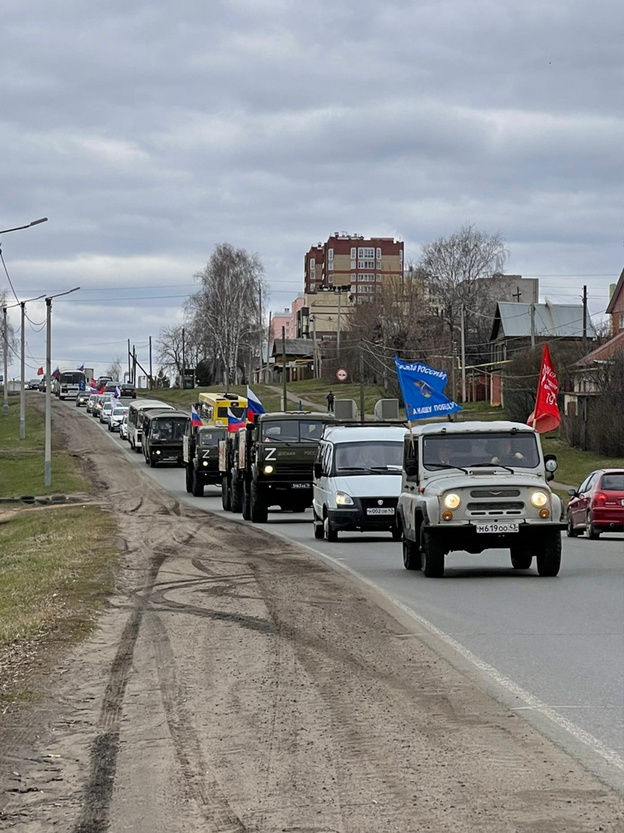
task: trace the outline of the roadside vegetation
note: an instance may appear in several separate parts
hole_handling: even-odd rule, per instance
[[[118,555],[112,519],[108,513],[95,506],[82,503],[60,503],[55,497],[89,493],[90,487],[80,472],[78,461],[53,436],[52,451],[52,485],[44,488],[44,413],[40,408],[28,406],[26,412],[26,438],[19,441],[19,399],[9,397],[9,415],[0,415],[0,574],[0,699],[34,697],[27,681],[26,669],[53,656],[52,648],[70,645],[84,638],[96,625],[97,617],[113,588]],[[20,670],[17,678],[11,670],[17,666]],[[36,499],[21,502],[22,497]]]

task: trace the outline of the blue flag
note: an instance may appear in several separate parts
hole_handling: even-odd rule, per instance
[[[463,409],[460,406],[442,393],[447,383],[447,375],[445,371],[434,369],[420,362],[405,362],[395,357],[395,361],[398,379],[404,402],[407,421],[412,422],[417,420],[445,416]]]

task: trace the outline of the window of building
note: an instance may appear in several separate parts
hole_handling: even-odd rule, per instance
[[[357,251],[356,247],[352,247],[350,251],[350,257],[352,261],[356,261],[355,260],[357,256]]]
[[[333,261],[329,261],[328,264],[328,270],[333,270],[334,266]]]
[[[375,251],[374,247],[358,247],[358,258],[371,259],[375,259]]]
[[[351,269],[355,269],[356,267],[356,260],[352,257],[351,261],[350,262],[350,267]]]
[[[382,256],[382,252],[381,248],[377,248],[376,253],[376,257],[378,261],[381,260]]]
[[[334,252],[333,248],[329,248],[331,249],[328,249],[328,261],[333,261],[334,253]]]
[[[375,260],[359,260],[357,264],[359,269],[375,269]]]

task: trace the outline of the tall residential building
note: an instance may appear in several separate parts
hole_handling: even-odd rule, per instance
[[[305,274],[305,294],[311,295],[323,290],[349,292],[351,303],[360,303],[371,300],[376,287],[381,285],[385,279],[392,278],[402,280],[404,267],[404,243],[391,238],[383,237],[366,238],[344,232],[336,232],[324,243],[319,243],[311,248],[305,256],[304,266]]]

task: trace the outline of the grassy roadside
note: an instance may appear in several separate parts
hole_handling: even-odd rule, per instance
[[[0,505],[0,675],[0,700],[22,700],[32,695],[27,672],[43,660],[53,661],[55,648],[71,645],[88,635],[95,626],[98,615],[114,587],[115,570],[119,555],[112,542],[116,538],[111,515],[95,506],[54,502],[33,504],[9,502]],[[0,498],[9,499],[30,496],[84,494],[90,490],[74,459],[54,436],[52,447],[52,485],[44,487],[44,415],[41,408],[26,406],[26,438],[19,441],[19,400],[9,397],[9,415],[0,414]]]

